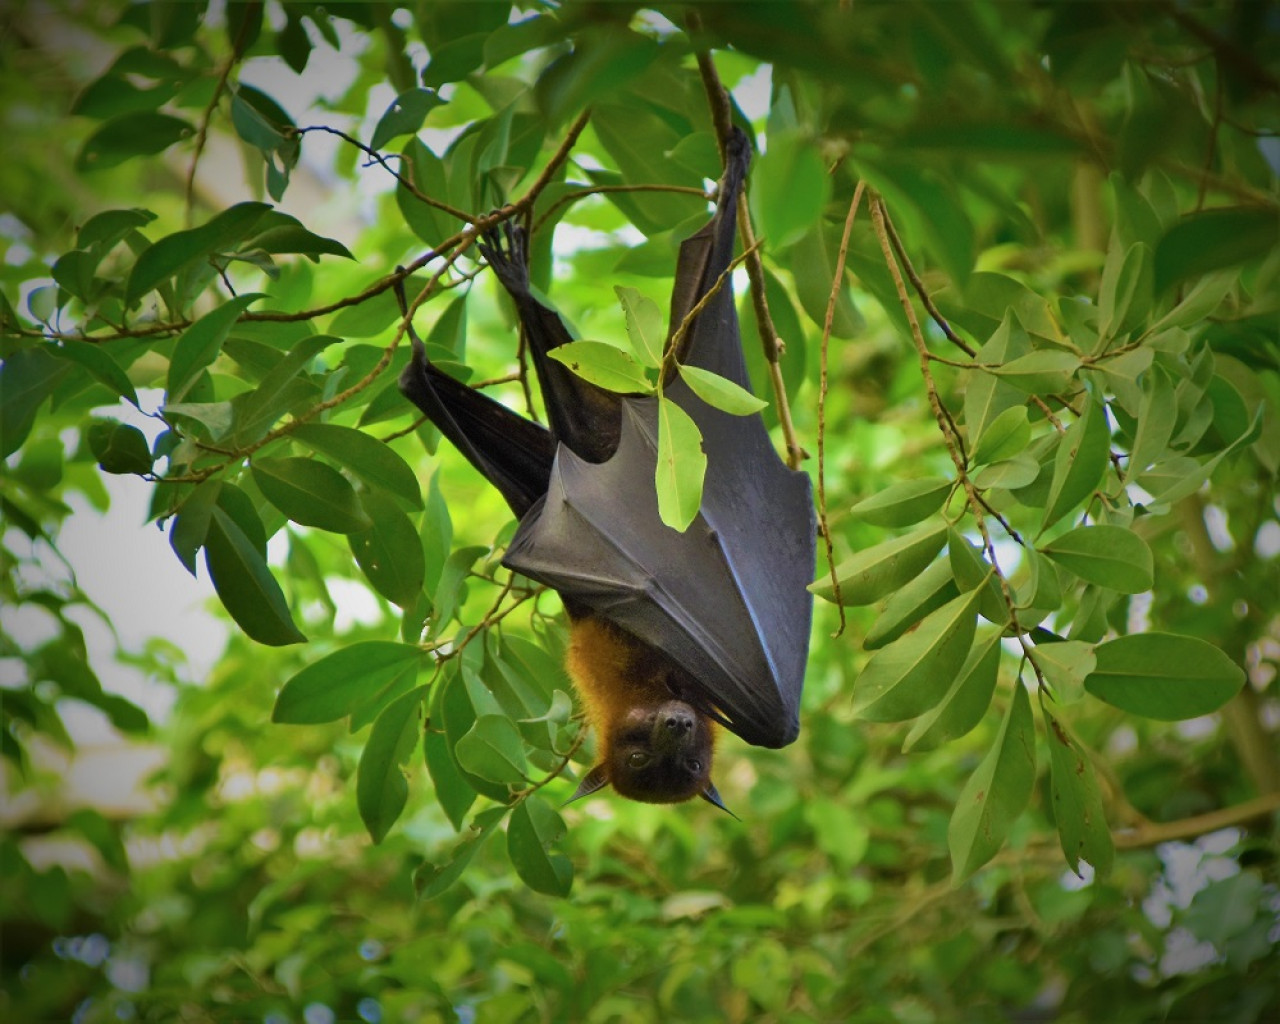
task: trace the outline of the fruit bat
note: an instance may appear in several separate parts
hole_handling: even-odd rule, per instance
[[[531,294],[524,234],[518,229],[488,232],[479,248],[515,306],[532,358],[550,425],[542,427],[442,372],[413,333],[413,359],[400,378],[400,389],[503,495],[520,522],[502,564],[559,592],[572,623],[567,665],[597,736],[599,759],[573,798],[610,785],[624,797],[663,804],[699,796],[724,808],[710,777],[716,722],[755,746],[781,747],[794,741],[810,631],[815,525],[809,478],[781,463],[759,414],[736,417],[704,403],[680,376],[680,365],[698,366],[749,388],[732,292],[725,272],[732,261],[739,196],[749,160],[748,139],[736,130],[729,145],[716,211],[707,225],[680,245],[667,345],[700,300],[711,297],[687,327],[663,385],[663,395],[683,408],[700,428],[708,464],[699,514],[683,533],[660,521],[656,491],[658,403],[654,396],[622,395],[600,389],[548,355],[571,337],[560,317]]]

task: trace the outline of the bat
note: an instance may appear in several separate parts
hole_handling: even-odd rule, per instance
[[[779,748],[796,740],[810,629],[816,533],[809,477],[782,464],[759,414],[736,417],[703,402],[680,375],[680,365],[702,367],[749,389],[730,281],[721,277],[732,262],[739,196],[751,156],[746,136],[734,130],[715,212],[705,226],[681,244],[676,268],[667,346],[699,301],[707,301],[683,332],[662,393],[689,414],[701,431],[707,466],[699,514],[682,533],[660,520],[656,491],[658,400],[650,395],[620,395],[591,384],[548,354],[572,338],[560,317],[531,294],[524,234],[518,229],[487,233],[480,250],[515,305],[546,407],[548,426],[537,424],[449,376],[429,361],[421,341],[412,333],[413,356],[399,380],[401,390],[499,491],[520,521],[502,564],[560,594],[572,625],[567,666],[597,739],[599,761],[582,780],[573,800],[609,785],[624,797],[658,804],[700,797],[726,810],[710,778],[717,725],[755,746]]]

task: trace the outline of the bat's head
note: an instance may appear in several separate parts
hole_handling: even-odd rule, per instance
[[[708,717],[682,698],[681,669],[659,652],[601,619],[583,618],[574,621],[568,663],[596,735],[601,759],[582,781],[573,800],[610,785],[620,796],[647,803],[675,803],[699,797],[725,808],[711,780],[716,728]]]

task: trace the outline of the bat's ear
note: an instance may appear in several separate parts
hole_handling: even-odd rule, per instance
[[[609,782],[607,767],[604,763],[595,766],[584,776],[574,793],[565,803],[567,804],[592,794],[608,786]]]
[[[731,816],[736,820],[740,820],[723,802],[713,783],[708,782],[706,786],[700,795],[704,800],[720,809]]]

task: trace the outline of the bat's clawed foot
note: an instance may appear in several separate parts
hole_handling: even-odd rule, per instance
[[[506,290],[514,295],[527,294],[529,277],[527,258],[527,237],[523,227],[508,220],[485,231],[477,244],[480,251]]]

